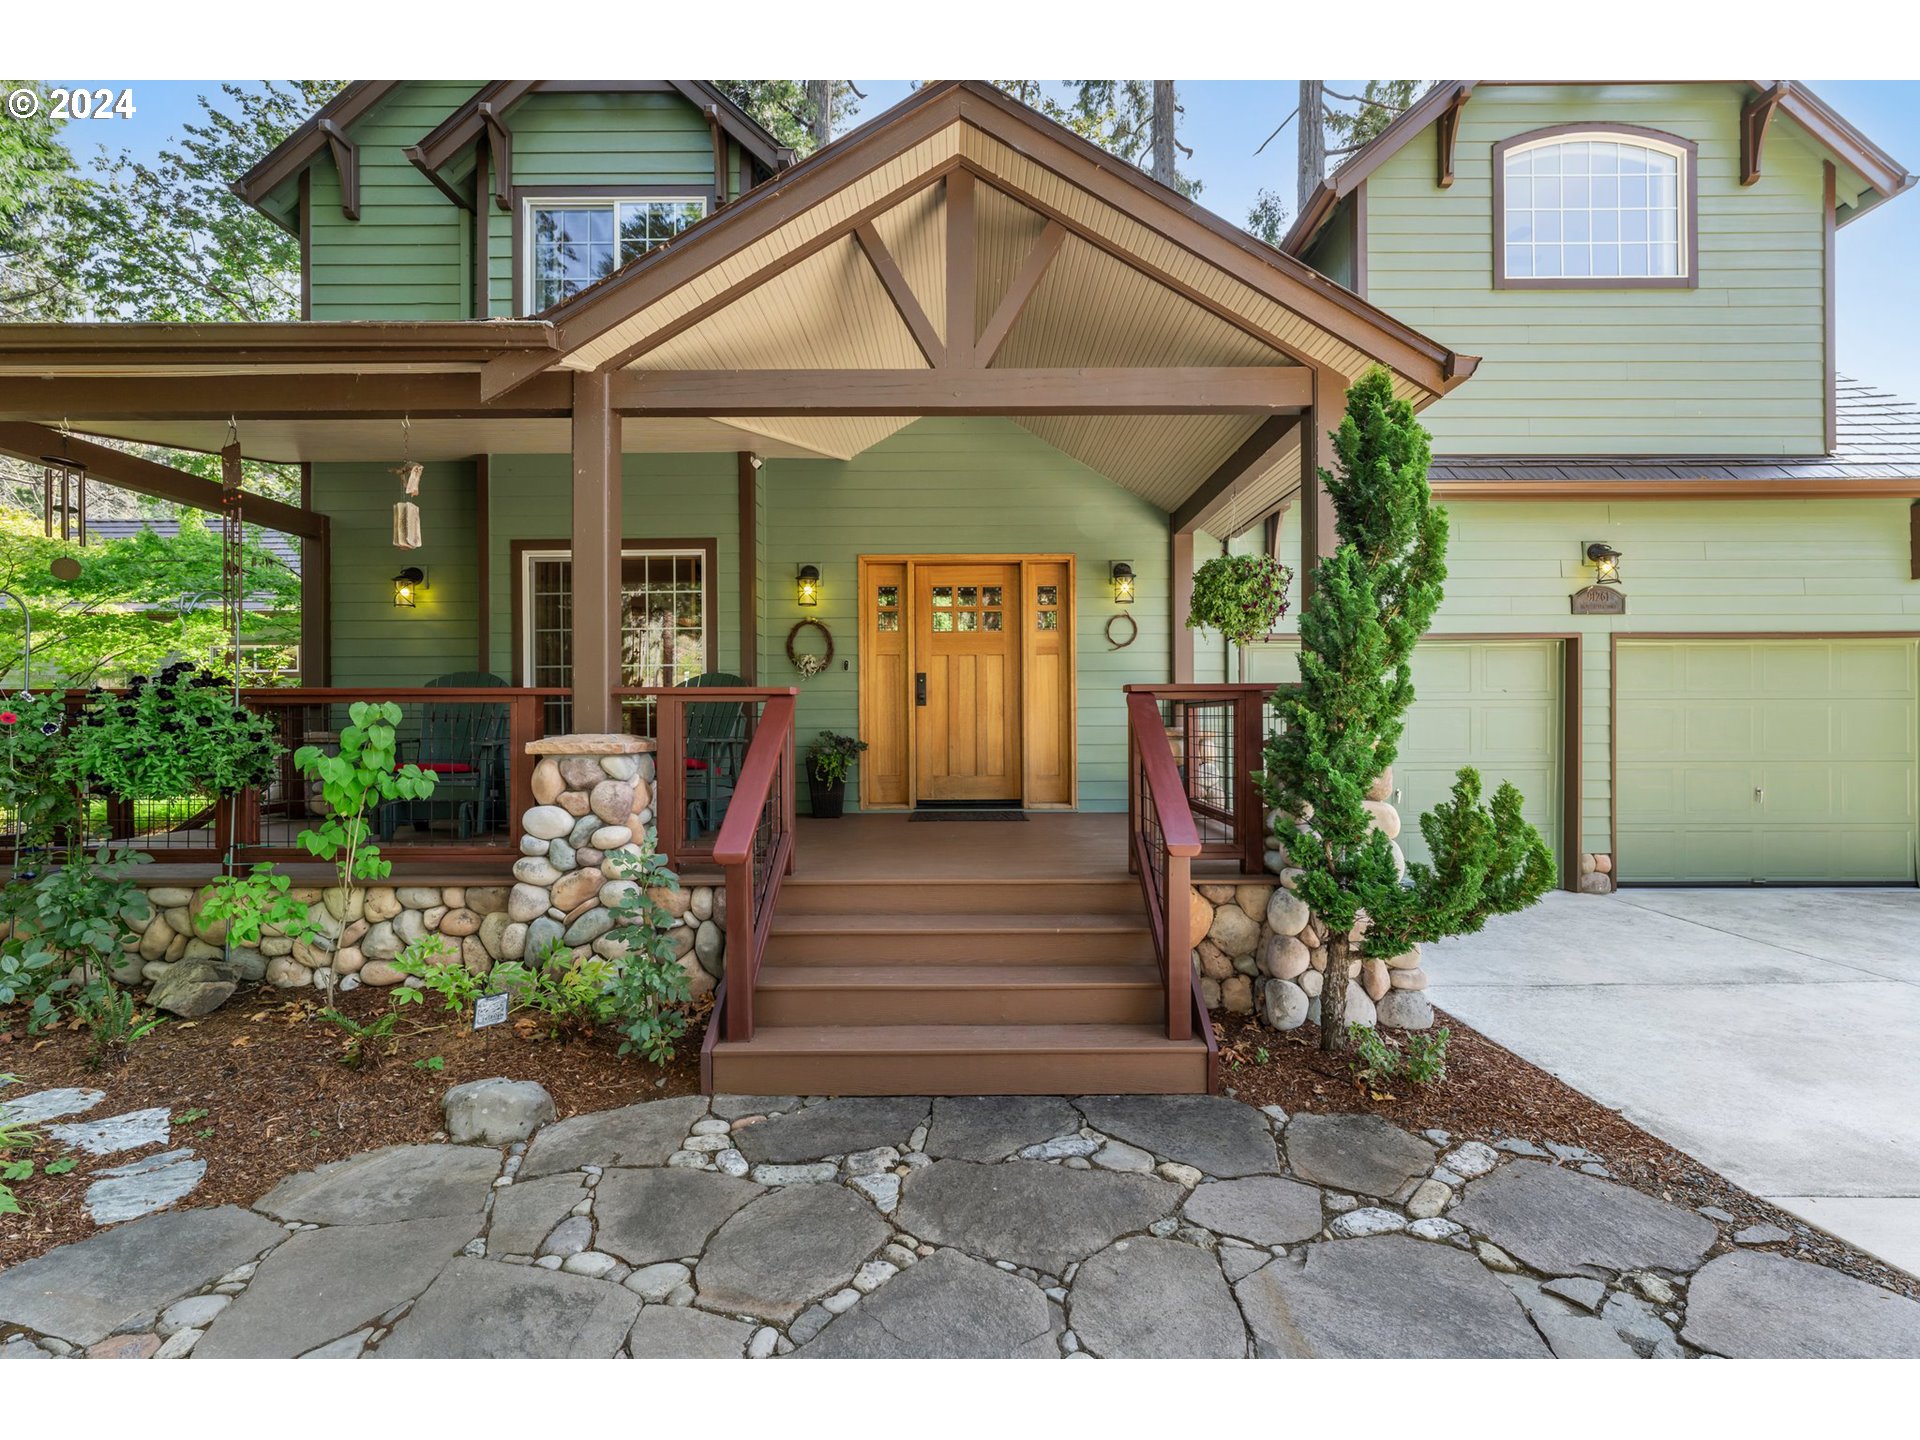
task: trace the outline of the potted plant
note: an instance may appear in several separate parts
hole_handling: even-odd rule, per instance
[[[1240,679],[1247,679],[1247,644],[1269,633],[1288,608],[1287,592],[1294,575],[1291,569],[1268,554],[1221,555],[1204,562],[1194,574],[1188,627],[1217,629],[1238,653]]]
[[[840,818],[843,812],[847,779],[859,754],[869,746],[855,737],[823,730],[808,752],[806,764],[812,815],[817,818]]]

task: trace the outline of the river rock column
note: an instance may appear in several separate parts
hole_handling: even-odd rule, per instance
[[[515,862],[507,909],[510,926],[525,926],[520,948],[530,962],[556,940],[578,955],[589,951],[616,962],[626,954],[625,944],[609,935],[618,922],[613,909],[628,885],[625,860],[639,857],[641,837],[655,833],[655,741],[625,734],[572,734],[531,741],[526,752],[537,760],[531,783],[535,802],[522,816],[521,858]],[[722,969],[724,933],[718,919],[724,900],[713,886],[654,893],[674,922],[669,938],[697,996],[711,990]]]

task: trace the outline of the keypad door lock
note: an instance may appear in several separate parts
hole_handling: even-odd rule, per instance
[[[925,707],[927,703],[927,672],[916,672],[915,681],[915,702],[917,707]]]

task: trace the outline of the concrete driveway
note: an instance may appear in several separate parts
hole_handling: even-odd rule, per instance
[[[1920,1272],[1920,890],[1630,889],[1603,899],[1555,892],[1531,911],[1492,922],[1484,933],[1430,947],[1434,1003],[1750,1190],[1893,1265]]]

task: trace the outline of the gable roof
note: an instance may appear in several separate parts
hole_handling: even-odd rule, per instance
[[[487,106],[495,117],[503,117],[530,94],[555,88],[589,92],[657,88],[675,91],[708,116],[770,175],[791,162],[792,153],[708,80],[694,80],[578,82],[574,81],[492,80],[406,152],[408,159],[438,185],[438,175],[453,159],[473,146],[485,134]]]
[[[1920,407],[1863,382],[1842,377],[1836,380],[1836,447],[1833,454],[1760,459],[1738,456],[1534,456],[1511,454],[1434,456],[1428,475],[1441,498],[1489,497],[1527,498],[1531,493],[1585,490],[1624,499],[1724,494],[1848,497],[1920,497]]]
[[[914,163],[945,162],[979,170],[997,161],[1028,169],[1038,184],[1078,183],[1103,209],[1136,228],[1140,242],[1157,241],[1177,263],[1200,259],[1232,274],[1235,283],[1327,329],[1338,322],[1361,357],[1393,367],[1432,399],[1469,376],[1478,359],[1451,351],[1302,263],[1198,205],[1184,195],[983,81],[944,81],[923,86],[906,99],[692,226],[668,245],[658,246],[538,316],[558,329],[557,354],[548,360],[573,369],[598,368],[619,350],[608,338],[669,292],[765,240],[815,201],[860,183],[870,191],[884,179],[909,180]],[[930,145],[931,137],[961,124],[984,138],[974,149],[962,149],[957,136]],[[546,364],[502,366],[499,382],[509,386]],[[1044,197],[1023,197],[1043,214],[1051,207]],[[995,174],[988,182],[1008,190],[1006,177]]]
[[[232,184],[233,192],[283,226],[288,222],[268,202],[273,192],[302,171],[329,148],[328,127],[345,130],[405,81],[353,81]],[[435,172],[454,152],[477,137],[483,125],[479,104],[491,102],[503,112],[528,94],[549,85],[563,85],[570,90],[629,89],[650,83],[629,81],[563,82],[490,80],[408,153],[415,164],[428,169],[412,151],[431,151],[441,157],[432,167]],[[782,152],[778,142],[708,80],[668,81],[652,82],[680,93],[704,113],[711,109],[720,127],[770,172],[780,169]]]
[[[1442,80],[1434,83],[1413,105],[1394,118],[1373,140],[1351,155],[1315,189],[1279,247],[1290,255],[1301,255],[1339,204],[1384,163],[1440,119],[1455,103],[1464,103],[1478,85],[1550,85],[1575,82]],[[1772,96],[1780,109],[1801,124],[1815,142],[1862,177],[1879,200],[1890,199],[1916,184],[1916,178],[1812,91],[1795,81],[1748,81],[1756,95]],[[1872,205],[1855,205],[1840,217],[1839,224],[1849,223]],[[1672,83],[1717,83],[1686,80]]]

